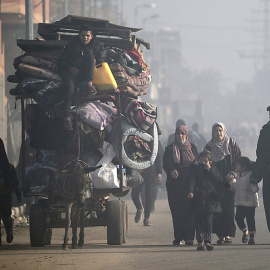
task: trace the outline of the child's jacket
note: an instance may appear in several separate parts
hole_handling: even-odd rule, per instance
[[[252,173],[252,171],[249,171],[245,172],[240,175],[238,172],[237,177],[237,178],[230,181],[230,186],[234,189],[235,193],[234,202],[235,206],[257,207],[259,206],[258,198],[258,194],[257,193],[259,190],[258,184],[256,184],[252,186],[252,190],[251,192],[248,190],[250,185],[250,177]]]
[[[204,214],[221,212],[220,201],[221,199],[219,194],[217,191],[223,183],[223,178],[219,171],[216,167],[212,165],[210,171],[200,167],[196,164],[192,164],[191,167],[191,173],[188,182],[188,193],[192,192],[195,196],[191,199],[192,201],[193,209],[195,213]]]

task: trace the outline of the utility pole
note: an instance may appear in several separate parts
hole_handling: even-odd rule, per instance
[[[121,1],[121,5],[120,18],[120,24],[123,25],[124,25],[124,5],[123,0],[119,0]]]
[[[42,11],[43,19],[43,23],[46,23],[46,0],[42,0]]]
[[[32,40],[33,38],[33,0],[25,0],[25,19],[26,35],[26,39]]]
[[[263,40],[260,43],[262,47],[258,50],[252,53],[248,53],[240,52],[240,56],[244,58],[255,58],[260,60],[260,65],[259,70],[267,72],[270,70],[270,11],[269,6],[270,0],[260,0],[263,1],[263,9],[256,12],[264,15],[263,19],[257,20],[252,20],[252,22],[258,22],[262,23],[262,30],[260,31],[256,31],[256,34],[263,34],[262,36]]]
[[[69,13],[69,5],[68,0],[63,0],[64,2],[64,16],[67,16]]]
[[[86,17],[86,7],[85,0],[81,0],[81,15],[82,17]]]
[[[269,28],[270,30],[269,19],[269,0],[263,0],[264,2],[264,39],[263,58],[263,67],[265,70],[269,70],[270,66],[269,64],[270,56],[270,35]]]

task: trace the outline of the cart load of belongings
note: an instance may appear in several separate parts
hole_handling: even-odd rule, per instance
[[[101,168],[92,173],[92,181],[96,189],[120,188],[117,166],[120,154],[127,178],[124,177],[123,186],[133,186],[142,182],[142,178],[138,172],[154,164],[158,149],[157,109],[155,105],[137,100],[139,96],[145,95],[151,79],[150,69],[144,60],[141,45],[149,49],[150,44],[130,34],[140,30],[111,24],[105,20],[93,19],[68,15],[63,19],[52,24],[39,24],[38,29],[39,39],[33,40],[17,40],[17,44],[25,52],[14,59],[15,74],[8,76],[8,81],[17,84],[9,93],[17,98],[30,98],[34,102],[26,105],[25,112],[26,133],[30,138],[30,147],[41,151],[44,157],[41,163],[35,164],[27,170],[26,179],[26,189],[29,194],[47,194],[49,189],[49,179],[53,178],[57,172],[72,160],[72,154],[75,159],[80,149],[80,158],[90,166],[102,165]],[[57,60],[64,48],[72,39],[82,24],[90,26],[94,31],[94,40],[104,45],[97,56],[93,83],[98,93],[93,94],[85,92],[82,85],[78,85],[74,96],[72,113],[74,130],[67,133],[63,128],[63,96],[64,88],[57,67]],[[116,92],[120,93],[120,104],[116,103]],[[120,119],[116,108],[121,108]],[[119,142],[119,128],[122,137]]]

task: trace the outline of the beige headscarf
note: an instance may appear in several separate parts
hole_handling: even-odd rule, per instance
[[[230,137],[228,137],[226,128],[224,124],[220,122],[216,122],[212,127],[212,138],[208,144],[211,148],[212,161],[217,162],[223,159],[224,159],[225,156],[230,154],[229,147],[229,145]],[[214,133],[214,129],[218,126],[220,126],[223,130],[224,134],[224,138],[220,141],[216,140],[213,135]]]

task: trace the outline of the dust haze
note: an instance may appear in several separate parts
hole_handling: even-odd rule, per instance
[[[269,2],[256,0],[229,0],[225,1],[205,0],[168,0],[138,1],[124,0],[123,5],[123,20],[129,25],[143,28],[140,35],[151,44],[151,51],[145,50],[145,59],[151,68],[153,78],[149,94],[141,99],[158,105],[158,122],[163,130],[162,139],[164,145],[166,145],[167,136],[173,132],[176,120],[180,118],[185,119],[189,128],[196,122],[200,124],[200,130],[209,141],[211,137],[211,127],[216,122],[223,122],[228,130],[228,134],[234,138],[241,148],[242,153],[254,160],[258,136],[262,125],[268,121],[268,113],[266,109],[269,105],[269,98],[270,80],[268,75],[269,71],[269,34],[266,30],[269,26]],[[153,2],[156,7],[150,7]]]

